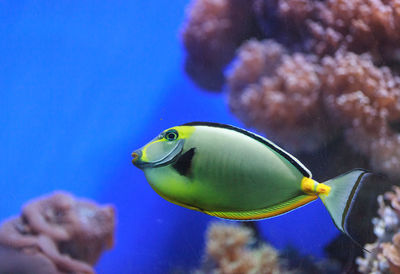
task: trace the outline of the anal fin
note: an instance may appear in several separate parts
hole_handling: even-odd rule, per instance
[[[205,213],[209,215],[218,217],[220,218],[236,220],[255,220],[268,218],[280,215],[303,206],[312,201],[316,200],[319,197],[316,195],[300,195],[285,202],[266,208],[259,209],[246,211],[209,211],[201,210]]]

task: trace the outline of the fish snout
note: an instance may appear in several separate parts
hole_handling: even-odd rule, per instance
[[[132,162],[135,166],[136,164],[136,162],[140,159],[141,153],[140,151],[134,151],[134,153],[133,151],[131,155],[132,157]]]

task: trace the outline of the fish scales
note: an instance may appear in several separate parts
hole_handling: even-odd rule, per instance
[[[263,144],[247,136],[237,132],[232,132],[227,129],[219,128],[215,130],[209,127],[198,127],[193,134],[193,139],[187,143],[188,148],[192,146],[196,146],[197,152],[194,159],[194,172],[195,180],[202,184],[206,185],[208,191],[212,193],[220,193],[218,200],[219,208],[234,210],[246,210],[256,208],[261,208],[271,206],[290,199],[300,194],[300,183],[303,175],[287,161],[278,154]],[[210,206],[206,209],[215,208],[214,202],[210,200]],[[280,196],[275,195],[277,190],[282,191]]]

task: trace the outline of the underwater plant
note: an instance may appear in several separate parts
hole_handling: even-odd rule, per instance
[[[347,149],[341,151],[352,151],[362,154],[369,162],[371,168],[395,178],[400,177],[400,135],[399,131],[400,111],[400,36],[398,32],[400,25],[400,6],[397,0],[376,1],[368,0],[270,0],[233,1],[225,0],[194,0],[189,7],[181,38],[187,51],[186,69],[191,77],[202,87],[216,91],[226,87],[230,109],[248,126],[255,128],[292,151],[314,151],[342,136]]]
[[[379,196],[378,199],[379,208],[378,213],[379,217],[373,219],[374,228],[374,232],[377,237],[377,241],[364,247],[371,252],[365,252],[363,258],[358,258],[357,263],[359,266],[358,270],[362,273],[400,273],[400,188],[396,186],[392,191]]]
[[[0,273],[9,273],[51,274],[58,273],[94,273],[93,265],[97,262],[103,251],[113,247],[115,223],[115,212],[112,206],[100,206],[88,200],[78,199],[65,192],[57,192],[51,195],[39,198],[29,202],[23,207],[21,216],[12,218],[2,223],[0,227]]]

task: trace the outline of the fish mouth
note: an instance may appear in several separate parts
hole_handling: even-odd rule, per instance
[[[147,162],[148,161],[143,161],[141,160],[142,152],[141,150],[134,151],[132,154],[132,163],[137,167],[141,169],[150,168],[160,167],[165,166],[175,161],[179,156],[182,152],[184,143],[184,140],[178,140],[177,143],[172,150],[163,157],[162,158],[155,161]]]

